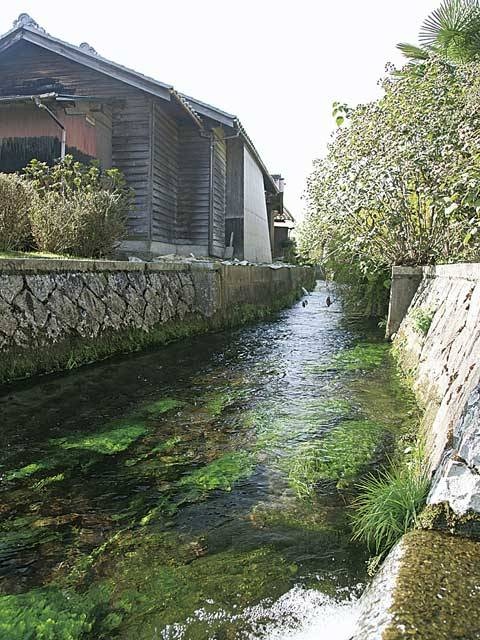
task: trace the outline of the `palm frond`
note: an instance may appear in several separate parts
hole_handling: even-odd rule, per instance
[[[400,43],[396,45],[399,50],[404,54],[404,56],[411,60],[415,60],[424,61],[428,59],[429,55],[428,51],[418,46],[412,44],[406,43]]]
[[[422,46],[429,49],[445,51],[452,47],[460,50],[466,46],[468,47],[472,36],[476,38],[480,24],[480,5],[479,0],[444,0],[438,9],[434,10],[425,20],[420,30],[419,39]]]

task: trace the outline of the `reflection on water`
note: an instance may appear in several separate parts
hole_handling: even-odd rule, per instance
[[[198,338],[127,358],[119,358],[63,376],[52,376],[7,388],[1,397],[0,594],[0,637],[93,638],[280,639],[349,638],[355,623],[357,598],[366,582],[366,550],[350,541],[349,509],[358,477],[379,464],[408,422],[409,400],[396,381],[391,359],[377,332],[359,322],[347,321],[336,306],[326,308],[326,290],[322,286],[308,298],[308,306],[299,305],[260,325]],[[49,636],[37,632],[47,624]]]

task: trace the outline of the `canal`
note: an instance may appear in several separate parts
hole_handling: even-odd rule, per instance
[[[312,639],[347,640],[354,630],[357,600],[367,582],[368,550],[351,540],[350,515],[358,478],[380,466],[400,436],[409,432],[414,414],[412,399],[398,381],[392,359],[378,329],[344,315],[338,303],[326,306],[328,291],[322,282],[308,298],[263,324],[187,340],[163,348],[4,388],[0,399],[1,433],[0,466],[0,638],[16,639],[219,639]]]

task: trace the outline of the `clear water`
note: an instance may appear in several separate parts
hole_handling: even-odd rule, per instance
[[[53,638],[266,639],[273,640],[348,639],[354,631],[358,599],[366,583],[366,549],[350,541],[349,506],[355,494],[355,477],[374,469],[383,459],[396,435],[408,427],[411,402],[395,377],[394,366],[377,330],[345,317],[338,306],[326,307],[327,289],[321,283],[304,306],[300,303],[263,324],[194,339],[57,376],[51,376],[5,388],[0,398],[1,432],[0,471],[0,638]],[[303,453],[327,440],[340,427],[351,431],[349,440],[330,450],[326,476],[304,492]],[[366,463],[341,479],[335,478],[340,463],[362,447],[364,424],[374,424],[381,441]]]

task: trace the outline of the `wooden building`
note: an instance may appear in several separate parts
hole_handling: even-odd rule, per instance
[[[272,255],[273,259],[283,259],[292,240],[291,233],[295,226],[295,222],[294,218],[286,206],[284,206],[282,211],[274,211],[274,227],[272,251]]]
[[[234,257],[260,262],[272,261],[274,214],[281,206],[281,193],[237,117],[178,92],[174,88],[105,59],[85,42],[77,47],[50,36],[26,14],[21,14],[11,30],[0,38],[0,171],[17,171],[33,157],[50,162],[59,157],[63,138],[66,151],[81,160],[98,159],[104,167],[114,166],[122,170],[135,195],[135,204],[129,216],[129,236],[122,246],[123,252],[149,256],[170,253],[224,257],[226,246],[232,246]]]

